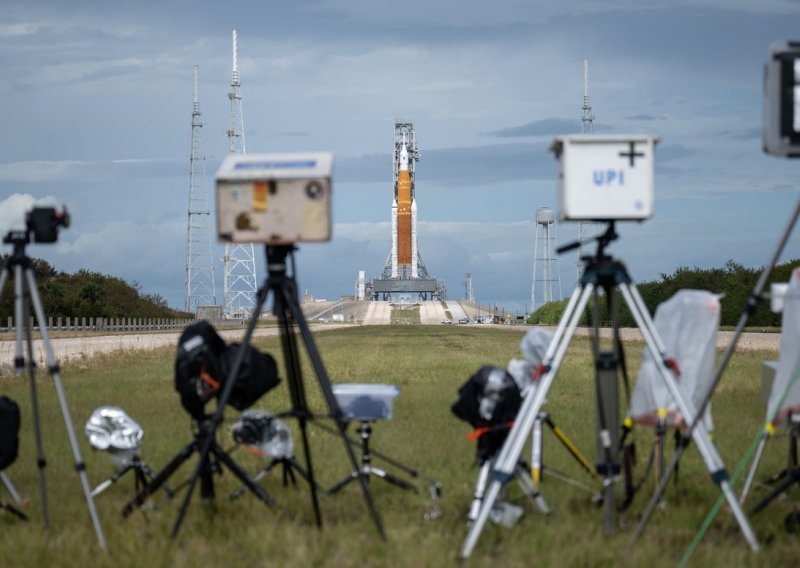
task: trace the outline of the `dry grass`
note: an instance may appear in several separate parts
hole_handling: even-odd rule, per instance
[[[226,498],[239,484],[229,472],[216,479],[217,500],[204,503],[195,495],[177,541],[168,538],[180,504],[159,492],[152,501],[157,508],[122,520],[119,512],[133,493],[133,479],[127,476],[96,500],[110,548],[106,554],[98,550],[50,377],[38,380],[48,465],[46,469],[52,521],[49,533],[42,531],[28,382],[22,377],[0,377],[0,392],[18,400],[23,412],[20,459],[7,471],[19,490],[31,500],[24,508],[33,519],[26,524],[0,512],[0,551],[12,566],[90,565],[101,566],[249,565],[426,566],[455,564],[466,530],[465,517],[475,478],[474,449],[464,436],[470,428],[449,413],[458,388],[482,363],[503,364],[516,355],[523,328],[511,331],[467,326],[409,326],[353,327],[315,336],[333,382],[392,383],[402,387],[392,420],[374,426],[374,447],[423,472],[418,496],[377,481],[370,484],[389,537],[385,544],[378,539],[357,486],[351,485],[339,495],[321,498],[323,529],[316,529],[306,486],[284,488],[275,472],[261,482],[278,499],[279,507],[271,511],[249,494],[233,501]],[[697,452],[690,448],[682,464],[679,482],[668,490],[665,509],[658,512],[643,539],[630,555],[624,552],[633,527],[650,494],[650,483],[636,500],[620,531],[608,537],[602,533],[601,514],[584,492],[548,477],[543,493],[556,513],[546,518],[528,508],[519,525],[510,530],[487,525],[469,564],[478,566],[549,565],[674,565],[680,558],[717,495]],[[91,411],[102,405],[119,405],[144,427],[143,460],[159,470],[191,439],[191,425],[172,387],[172,349],[101,357],[64,368],[63,381],[93,485],[114,472],[108,457],[90,449],[81,432]],[[713,405],[718,447],[731,470],[763,422],[764,410],[759,400],[759,362],[775,354],[748,353],[735,356]],[[758,556],[751,553],[727,513],[722,512],[693,558],[698,565],[782,565],[800,553],[797,537],[782,530],[783,518],[796,507],[792,497],[776,503],[751,521],[763,542],[770,542]],[[593,459],[594,404],[591,357],[586,339],[575,339],[549,397],[547,411],[584,452]],[[308,431],[319,483],[327,488],[349,472],[341,440],[311,424]],[[587,482],[588,478],[548,432],[545,438],[546,464]],[[442,517],[432,522],[422,518],[431,503],[423,484],[434,477],[443,483]],[[786,443],[779,441],[769,444],[760,471],[773,473],[785,465]],[[285,383],[261,399],[258,406],[280,413],[289,406]],[[312,408],[323,409],[318,387],[306,363],[305,389]],[[238,451],[232,455],[251,472],[257,470],[263,461]],[[237,412],[230,411],[218,437],[224,446],[231,446],[229,428]],[[648,450],[653,431],[641,428],[636,433],[641,455]],[[193,458],[169,481],[175,486],[193,473]],[[628,359],[635,372],[642,346],[629,344]],[[278,354],[280,350],[278,338],[259,341],[259,348]],[[509,498],[522,503],[517,487],[510,485]]]

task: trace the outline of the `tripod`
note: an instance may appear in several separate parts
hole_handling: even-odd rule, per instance
[[[679,445],[646,509],[633,537],[630,544],[633,545],[643,533],[655,509],[661,498],[672,475],[677,469],[679,461],[690,437],[694,436],[694,431],[698,426],[724,371],[732,356],[741,335],[750,316],[756,308],[766,287],[769,278],[787,242],[800,215],[800,198],[797,203],[767,265],[766,264],[748,299],[731,340],[719,361],[712,381],[701,404],[698,406],[696,414],[686,418],[689,425],[683,435],[684,441]]]
[[[620,291],[644,338],[646,346],[658,363],[658,371],[682,415],[691,421],[698,415],[691,400],[686,396],[681,385],[675,379],[676,363],[669,358],[645,305],[624,265],[605,254],[605,247],[618,237],[610,220],[607,231],[596,238],[598,244],[596,256],[585,258],[587,263],[584,273],[570,299],[543,361],[539,387],[533,395],[525,398],[512,428],[498,456],[490,477],[490,485],[475,523],[470,528],[461,551],[462,558],[469,558],[501,489],[512,477],[527,437],[551,387],[582,313],[593,294],[596,323],[598,308],[598,287],[603,289],[611,302],[615,289]],[[694,420],[693,438],[714,481],[720,486],[745,538],[753,550],[758,550],[759,545],[750,525],[731,489],[725,467],[701,420]],[[613,487],[615,471],[620,467],[614,463],[612,433],[608,428],[608,404],[604,404],[602,391],[611,390],[600,382],[607,379],[611,365],[606,354],[595,353],[598,389],[599,439],[602,445],[605,462],[602,472],[605,476],[603,491],[604,505],[608,513],[613,503]],[[618,322],[615,316],[613,324],[615,337],[618,336]],[[570,245],[559,251],[569,250],[575,245]],[[616,316],[616,311],[612,305],[612,313]]]
[[[218,453],[214,448],[214,434],[218,426],[222,422],[224,409],[229,399],[245,354],[245,346],[249,344],[263,306],[270,291],[273,295],[273,309],[278,319],[281,335],[286,375],[292,407],[291,415],[298,419],[304,448],[305,465],[308,475],[312,502],[317,526],[321,527],[322,523],[308,440],[307,423],[314,418],[307,405],[295,329],[299,331],[314,370],[330,416],[334,419],[353,469],[358,468],[356,458],[347,438],[346,431],[347,421],[333,393],[329,378],[299,304],[295,276],[294,245],[266,245],[265,250],[268,272],[267,281],[257,294],[257,301],[240,348],[237,353],[220,396],[216,413],[201,426],[204,433],[199,448],[200,462],[190,484],[172,531],[172,538],[176,537],[191,499],[194,487],[207,468],[209,453]],[[358,477],[365,501],[381,538],[386,539],[381,521],[364,478]],[[287,269],[287,259],[291,260],[291,274]]]
[[[95,506],[88,478],[63,388],[58,364],[49,338],[45,314],[37,286],[30,258],[26,255],[25,246],[31,242],[31,229],[23,231],[10,231],[2,242],[13,245],[13,252],[0,274],[0,295],[8,280],[10,266],[14,271],[14,284],[16,335],[15,366],[17,374],[22,374],[26,366],[28,370],[32,403],[39,475],[42,513],[45,527],[49,529],[49,515],[47,501],[45,473],[46,461],[43,448],[41,423],[39,412],[33,344],[28,303],[32,304],[47,357],[48,371],[53,379],[75,462],[75,468],[78,473],[94,528],[100,547],[105,550],[106,546],[105,538]],[[28,358],[27,365],[23,352],[23,327]]]
[[[800,435],[800,424],[794,420],[793,415],[789,438],[789,458],[787,467],[770,478],[768,482],[775,485],[771,492],[766,496],[750,510],[750,515],[755,515],[765,508],[773,501],[788,490],[794,483],[800,483],[800,465],[798,465],[798,438]],[[767,438],[766,433],[760,443],[757,456],[753,463],[741,500],[743,501],[746,496],[757,466]]]
[[[156,477],[156,473],[146,464],[142,461],[136,450],[129,450],[116,454],[112,454],[112,458],[117,466],[117,469],[114,474],[96,486],[92,492],[92,496],[97,496],[103,492],[116,482],[123,476],[130,471],[134,471],[135,481],[135,490],[137,493]],[[174,497],[174,491],[164,483],[165,490],[170,497]]]
[[[371,463],[371,452],[369,444],[369,440],[372,432],[370,421],[366,420],[360,420],[360,424],[358,430],[362,443],[362,450],[361,469],[355,469],[346,477],[329,489],[326,493],[330,495],[336,494],[352,481],[362,478],[367,482],[371,475],[406,490],[417,491],[417,489],[414,485],[391,474],[382,469],[374,467]]]
[[[17,505],[21,505],[21,498],[15,488],[11,481],[5,473],[4,471],[0,471],[0,480]],[[12,514],[24,520],[28,520],[28,517],[21,511],[12,505],[0,500],[0,510],[6,510]]]
[[[126,504],[122,511],[123,517],[127,517],[133,512],[134,508],[142,506],[148,497],[163,486],[171,497],[173,492],[166,486],[166,482],[180,467],[187,460],[196,452],[206,449],[206,459],[201,459],[201,467],[198,474],[201,482],[201,498],[210,499],[214,498],[213,474],[220,470],[221,466],[225,466],[257,497],[268,506],[275,506],[274,498],[252,479],[218,444],[214,437],[214,431],[208,428],[208,420],[204,420],[200,425],[193,441],[184,447],[162,471],[143,487],[131,501]],[[139,468],[136,468],[137,476],[143,473]],[[214,457],[216,461],[210,460],[209,455]],[[197,479],[192,479],[193,484]]]

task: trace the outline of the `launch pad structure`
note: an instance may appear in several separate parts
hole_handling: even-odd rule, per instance
[[[416,162],[421,158],[416,144],[414,124],[409,120],[395,119],[392,160],[393,172],[393,195],[391,211],[391,223],[392,241],[391,250],[380,277],[372,280],[366,285],[365,296],[372,300],[389,300],[398,295],[402,301],[414,299],[427,300],[446,300],[446,291],[444,282],[430,276],[418,250],[417,207],[415,192],[415,178]]]

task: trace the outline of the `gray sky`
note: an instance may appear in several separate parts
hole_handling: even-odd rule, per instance
[[[162,294],[172,306],[183,307],[193,65],[199,65],[207,191],[212,202],[214,173],[226,153],[232,29],[237,29],[247,153],[327,150],[335,153],[333,242],[300,246],[297,275],[301,288],[323,299],[352,293],[358,269],[378,277],[390,248],[391,148],[395,117],[413,120],[422,157],[417,166],[419,249],[430,273],[446,281],[450,299],[464,297],[463,276],[470,271],[477,300],[520,311],[530,304],[536,208],[556,205],[555,160],[546,150],[555,135],[579,133],[583,90],[583,57],[589,58],[591,99],[597,134],[657,134],[655,216],[644,224],[622,223],[613,252],[625,260],[637,281],[652,280],[681,266],[720,267],[729,259],[754,267],[766,263],[798,195],[799,164],[761,153],[762,69],[769,44],[796,34],[800,2],[778,0],[676,0],[450,1],[300,0],[284,2],[5,1],[0,28],[0,228],[4,233],[35,199],[68,204],[74,220],[55,245],[33,245],[29,251],[69,273],[84,268],[142,283],[143,291]],[[560,258],[563,294],[568,295],[575,283],[575,253]],[[576,239],[578,227],[564,222],[556,227],[560,243]],[[800,233],[797,229],[782,260],[800,257]],[[217,265],[217,291],[222,296],[222,264]],[[259,281],[265,276],[259,249]]]

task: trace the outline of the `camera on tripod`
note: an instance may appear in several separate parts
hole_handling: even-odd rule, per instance
[[[26,225],[28,232],[32,233],[35,243],[53,243],[57,241],[58,235],[58,229],[62,226],[66,228],[70,226],[70,217],[65,206],[60,211],[53,207],[35,207],[26,215]]]
[[[333,156],[329,153],[231,155],[224,160],[216,175],[217,220],[218,236],[221,241],[233,243],[262,243],[272,245],[287,245],[299,242],[317,242],[331,240],[331,173]]]

